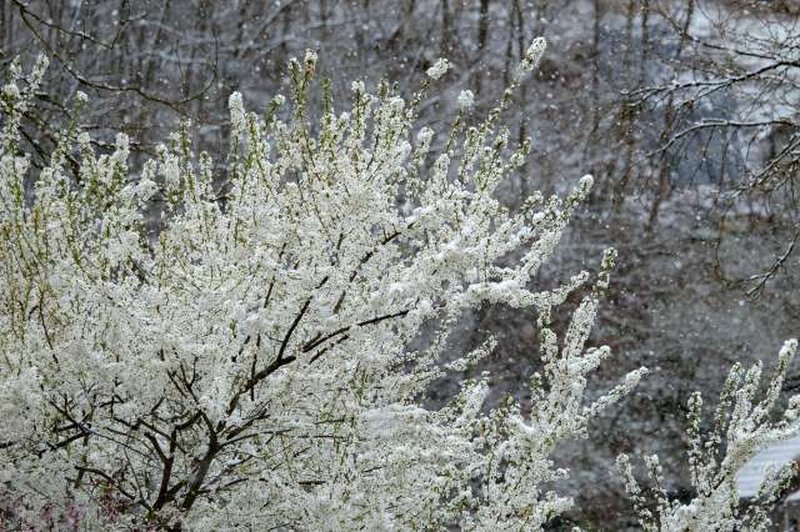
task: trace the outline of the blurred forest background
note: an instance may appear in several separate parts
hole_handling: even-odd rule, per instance
[[[422,104],[423,122],[445,128],[458,109],[457,96],[464,88],[476,92],[476,115],[490,108],[533,36],[546,36],[550,46],[534,76],[525,82],[509,117],[512,138],[533,140],[532,158],[502,194],[512,210],[531,190],[560,191],[585,173],[593,173],[598,185],[539,282],[546,288],[584,268],[597,268],[604,247],[617,246],[621,260],[593,337],[615,349],[615,358],[596,375],[596,391],[604,390],[621,374],[643,364],[654,370],[634,395],[595,424],[587,439],[564,449],[560,461],[573,472],[569,486],[579,502],[571,521],[587,528],[623,528],[632,521],[613,460],[619,452],[662,454],[668,488],[680,497],[688,485],[683,464],[685,407],[689,392],[699,388],[712,403],[732,362],[771,357],[783,340],[800,332],[800,43],[800,0],[228,0],[0,0],[0,77],[5,77],[14,56],[30,63],[38,52],[47,54],[52,62],[37,107],[25,114],[28,148],[46,160],[60,126],[76,119],[104,151],[118,129],[131,135],[138,158],[153,152],[183,120],[192,120],[196,150],[209,150],[224,177],[227,127],[227,98],[234,89],[242,92],[249,109],[264,110],[274,94],[289,92],[284,78],[286,61],[310,48],[320,52],[319,75],[330,78],[336,106],[347,107],[351,80],[364,79],[372,87],[384,77],[406,96],[419,86],[427,68],[442,55],[456,66]],[[517,392],[537,368],[537,333],[533,317],[499,306],[463,318],[459,349],[476,345],[487,332],[499,336],[500,346],[489,363],[496,397]],[[435,406],[451,395],[465,375],[452,375],[432,389],[428,401]],[[78,90],[90,95],[89,103],[77,114],[74,105]],[[787,386],[800,392],[799,366]]]

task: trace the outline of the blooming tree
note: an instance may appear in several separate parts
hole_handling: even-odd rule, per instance
[[[592,178],[584,175],[565,199],[533,194],[518,212],[508,212],[495,197],[498,184],[525,160],[530,144],[510,148],[508,133],[498,123],[522,77],[536,65],[544,50],[544,40],[534,40],[510,85],[484,121],[470,127],[471,93],[462,93],[458,118],[439,140],[445,149],[433,154],[436,132],[415,127],[416,108],[428,86],[406,102],[383,83],[373,95],[355,81],[349,111],[337,111],[324,84],[319,118],[309,105],[317,58],[313,53],[290,63],[291,108],[277,95],[263,117],[246,111],[240,94],[230,96],[230,151],[222,187],[209,155],[192,153],[190,125],[184,125],[137,174],[128,167],[129,138],[118,134],[114,149],[102,155],[75,125],[64,129],[48,165],[34,172],[22,147],[19,121],[29,108],[47,65],[42,58],[27,77],[16,64],[2,94],[4,128],[0,148],[0,482],[3,518],[17,527],[216,529],[238,526],[316,529],[391,528],[537,529],[569,507],[572,501],[551,489],[568,472],[553,466],[552,453],[561,441],[583,435],[590,419],[632,390],[646,370],[630,372],[617,387],[592,403],[583,399],[588,375],[610,354],[607,347],[585,347],[600,297],[606,289],[616,253],[609,249],[563,335],[551,326],[551,311],[592,277],[585,271],[551,291],[535,288],[534,275],[553,252],[573,211],[591,188]],[[447,407],[432,412],[417,403],[429,384],[444,372],[472,367],[496,347],[492,339],[453,362],[441,361],[456,319],[466,310],[497,302],[537,311],[542,369],[532,379],[530,413],[511,400],[486,412],[487,382],[470,380]],[[450,65],[443,59],[428,70],[429,82],[446,74]],[[144,213],[156,204],[161,215],[154,231]]]

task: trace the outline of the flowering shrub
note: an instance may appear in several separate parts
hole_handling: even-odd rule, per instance
[[[630,372],[615,389],[590,404],[583,399],[588,374],[610,355],[607,347],[585,347],[600,297],[606,289],[616,253],[610,250],[561,338],[550,324],[551,311],[591,278],[585,271],[553,290],[534,290],[532,278],[555,248],[573,210],[588,193],[593,179],[584,175],[565,199],[533,194],[518,212],[510,213],[494,198],[497,185],[523,162],[530,143],[512,149],[499,120],[522,77],[538,63],[545,41],[536,39],[499,103],[478,126],[467,127],[472,93],[459,97],[460,110],[439,154],[432,153],[435,132],[415,127],[416,108],[428,84],[408,102],[383,84],[371,95],[360,81],[353,83],[350,110],[338,112],[326,91],[320,121],[313,127],[309,104],[317,58],[311,53],[289,65],[292,93],[289,120],[282,121],[284,98],[274,97],[264,117],[246,111],[239,93],[230,97],[231,129],[226,181],[219,188],[209,154],[193,155],[187,124],[136,174],[128,168],[129,140],[121,133],[112,152],[98,155],[88,134],[65,128],[47,166],[32,173],[29,156],[21,151],[20,124],[47,66],[43,58],[26,79],[16,65],[2,95],[4,125],[0,166],[0,449],[2,518],[16,527],[226,529],[231,527],[326,529],[538,529],[572,503],[548,487],[568,473],[553,466],[551,456],[559,441],[582,436],[590,419],[632,390],[646,370]],[[478,349],[446,364],[440,360],[455,321],[465,310],[497,302],[537,311],[542,368],[531,381],[532,410],[525,414],[513,400],[485,412],[486,381],[467,381],[448,407],[431,412],[416,401],[442,372],[472,367],[496,347],[491,337]],[[159,204],[158,231],[148,231],[145,209]],[[445,75],[450,65],[442,59],[427,72],[433,80]]]
[[[703,401],[700,392],[693,393],[688,402],[689,416],[688,436],[689,440],[688,463],[695,495],[688,503],[669,499],[664,488],[658,456],[645,457],[649,479],[655,483],[655,500],[651,502],[644,498],[627,456],[620,455],[618,462],[643,528],[648,531],[719,530],[770,530],[770,513],[778,498],[798,471],[793,464],[766,472],[757,498],[745,507],[741,507],[736,485],[736,474],[762,447],[794,435],[799,430],[800,395],[792,396],[780,420],[770,420],[770,413],[775,410],[788,367],[797,349],[798,340],[792,339],[785,343],[778,356],[778,363],[761,400],[757,401],[762,369],[759,362],[745,372],[738,364],[732,368],[724,385],[719,404],[715,411],[712,430],[705,437],[701,430]]]

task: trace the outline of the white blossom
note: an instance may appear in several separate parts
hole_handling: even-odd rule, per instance
[[[458,101],[459,107],[466,110],[472,108],[474,104],[474,93],[470,90],[462,90],[458,97]]]
[[[544,38],[540,37],[534,39],[527,49],[523,58],[522,67],[526,70],[531,70],[537,66],[546,49],[546,42]]]
[[[451,66],[449,60],[443,58],[439,58],[426,72],[427,76],[434,80],[440,79],[449,70]]]
[[[648,509],[628,458],[620,455],[618,464],[626,480],[626,488],[636,507],[642,527],[646,530],[673,532],[709,529],[728,531],[745,530],[767,530],[770,524],[770,506],[779,492],[784,489],[794,473],[793,466],[766,475],[762,483],[758,499],[747,507],[740,505],[736,482],[736,474],[761,448],[794,435],[800,430],[800,422],[794,413],[798,400],[793,397],[781,421],[771,421],[768,417],[779,399],[778,393],[790,363],[797,349],[797,339],[791,339],[785,342],[778,356],[778,363],[761,400],[756,401],[761,371],[760,362],[745,373],[738,364],[731,369],[714,416],[715,427],[707,436],[701,433],[702,398],[699,392],[694,393],[689,400],[689,463],[692,481],[696,494],[692,500],[685,502],[668,498],[662,484],[661,467],[657,459],[647,457],[648,476],[657,489],[658,498],[655,512]]]
[[[242,131],[245,126],[245,113],[242,95],[237,90],[229,96],[228,104],[230,112],[232,128],[236,131]]]

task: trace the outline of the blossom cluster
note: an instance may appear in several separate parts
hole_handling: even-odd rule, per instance
[[[185,124],[137,171],[129,168],[130,141],[123,133],[104,154],[74,125],[63,129],[48,164],[34,173],[20,138],[21,117],[34,100],[45,65],[41,61],[24,81],[19,67],[2,93],[3,130],[0,157],[0,509],[12,526],[44,528],[77,522],[81,528],[302,529],[539,529],[572,504],[552,486],[568,472],[553,467],[552,456],[560,441],[584,435],[590,420],[630,392],[647,371],[632,371],[613,389],[593,402],[585,399],[588,375],[610,356],[609,348],[585,346],[616,255],[608,251],[594,280],[588,272],[577,273],[565,285],[547,290],[536,285],[536,274],[554,250],[574,210],[590,192],[592,176],[579,178],[567,198],[534,193],[519,211],[509,212],[496,197],[496,187],[520,165],[530,145],[512,147],[497,119],[510,102],[507,92],[485,120],[472,127],[463,115],[447,141],[415,122],[420,93],[407,102],[383,83],[373,95],[362,82],[353,82],[350,108],[338,112],[328,98],[317,122],[309,108],[318,58],[310,53],[290,63],[291,107],[277,95],[263,116],[248,111],[241,94],[230,95],[231,135],[225,176],[216,175],[210,154],[193,154],[191,124]],[[418,399],[442,372],[472,367],[499,347],[492,339],[457,360],[442,364],[455,321],[466,311],[497,302],[537,312],[540,370],[531,381],[532,409],[524,411],[514,399],[486,412],[487,381],[467,381],[449,405],[437,411],[420,406]],[[591,284],[562,335],[552,324],[552,312],[591,280]],[[519,72],[529,71],[544,51],[544,41],[536,40]],[[427,73],[434,80],[446,74],[450,64],[440,60]],[[468,113],[473,97],[464,93],[462,114]]]

